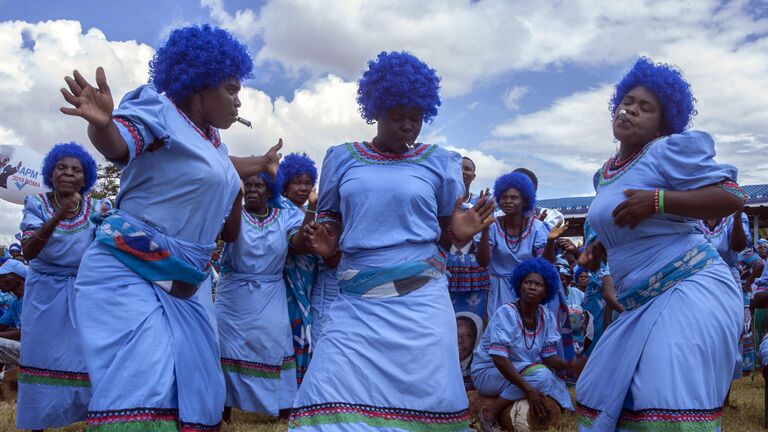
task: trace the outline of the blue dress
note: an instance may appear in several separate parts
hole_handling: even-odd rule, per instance
[[[487,315],[489,320],[500,306],[516,300],[516,296],[511,284],[511,277],[516,266],[525,260],[541,256],[546,246],[549,231],[543,222],[533,217],[526,218],[525,224],[520,234],[516,236],[511,236],[506,233],[500,216],[489,228],[489,240],[491,251],[491,260],[487,269],[490,274],[490,286],[488,294]]]
[[[286,209],[270,209],[267,217],[261,221],[243,208],[241,229],[236,242],[226,244],[222,256],[223,271],[218,285],[215,305],[221,350],[221,362],[227,387],[226,405],[248,411],[277,416],[280,409],[291,408],[297,387],[295,363],[283,271],[291,237],[298,231],[304,215],[293,206]]]
[[[219,426],[226,393],[217,338],[211,316],[210,284],[204,280],[200,288],[188,299],[174,296],[162,285],[139,275],[102,242],[96,240],[84,255],[75,287],[77,310],[89,313],[78,313],[76,320],[93,389],[87,422],[91,430],[122,428],[165,430],[188,429],[213,430]],[[167,98],[148,86],[142,86],[125,96],[114,114],[114,122],[128,145],[129,159],[121,174],[121,189],[116,201],[117,215],[151,238],[146,255],[150,260],[155,249],[198,273],[207,271],[215,243],[238,192],[239,179],[216,129],[201,131]],[[97,237],[106,230],[123,228],[102,224]],[[123,249],[130,252],[135,248],[129,244]]]
[[[19,429],[40,429],[60,427],[85,419],[91,394],[91,386],[81,345],[76,329],[75,320],[76,315],[74,284],[83,255],[93,240],[95,226],[89,219],[92,213],[100,211],[100,202],[86,195],[83,200],[79,214],[71,219],[62,220],[36,258],[30,260],[26,281],[22,314],[24,318],[20,359],[19,387],[16,422]],[[55,210],[53,204],[46,194],[26,196],[20,228],[24,239],[31,237],[48,220],[54,216]]]
[[[481,394],[489,396],[498,396],[511,401],[525,399],[525,393],[518,387],[507,380],[495,366],[492,356],[507,357],[524,380],[537,390],[554,399],[563,408],[573,411],[573,404],[564,382],[543,363],[543,359],[557,354],[557,344],[560,337],[554,316],[546,307],[539,306],[537,312],[537,326],[535,330],[530,330],[525,327],[515,303],[508,303],[499,308],[490,321],[488,327],[475,351],[472,366],[472,378],[477,389]]]
[[[727,266],[707,242],[696,221],[672,215],[654,215],[643,221],[634,229],[620,228],[614,224],[611,211],[625,199],[625,189],[644,189],[689,190],[736,179],[737,171],[733,166],[715,163],[714,140],[704,132],[689,131],[684,133],[663,137],[647,144],[635,158],[616,168],[611,158],[595,177],[597,194],[588,213],[588,221],[605,246],[619,301],[627,310],[605,330],[577,383],[578,409],[580,430],[639,430],[645,428],[712,431],[720,429],[723,402],[731,382],[742,325],[742,295]]]
[[[404,272],[439,255],[438,244],[440,233],[438,218],[451,216],[457,198],[464,193],[460,170],[461,156],[435,146],[422,144],[402,155],[380,153],[368,143],[350,143],[330,148],[324,160],[320,182],[318,221],[341,223],[340,249],[342,256],[338,271],[340,294],[330,307],[307,374],[299,389],[289,425],[290,430],[313,431],[410,431],[415,430],[468,431],[468,404],[459,366],[456,323],[447,289],[443,253],[442,271],[409,279],[418,281],[403,292],[397,276],[382,279],[378,288],[366,291],[354,276],[395,272]]]
[[[703,220],[698,222],[700,228],[711,245],[715,248],[729,268],[737,284],[741,287],[741,277],[738,267],[739,251],[732,251],[729,244],[734,222],[734,214],[722,219],[711,229]],[[749,306],[752,295],[751,292],[742,292],[744,308],[744,322],[742,334],[739,343],[740,357],[737,361],[737,365],[734,371],[734,379],[738,378],[745,374],[751,373],[755,365],[755,346],[752,328],[752,318]],[[747,238],[747,244],[751,244],[751,240],[748,217],[743,212],[740,220]]]
[[[336,275],[337,269],[329,267],[321,258],[318,262],[318,272],[315,284],[311,291],[311,305],[312,327],[312,343],[314,347],[323,335],[325,321],[331,306],[338,296],[339,292],[338,281]]]

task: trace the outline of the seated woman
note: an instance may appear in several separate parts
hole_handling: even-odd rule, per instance
[[[554,315],[542,305],[557,295],[559,274],[553,265],[541,258],[534,258],[517,265],[511,278],[512,286],[518,299],[500,307],[493,316],[474,355],[472,367],[472,377],[475,386],[482,395],[501,396],[482,409],[479,416],[483,432],[498,430],[497,415],[516,400],[527,399],[534,414],[539,417],[546,415],[544,397],[549,396],[563,408],[573,411],[573,406],[565,385],[548,367],[569,372],[578,375],[584,364],[578,361],[566,362],[556,354],[556,345],[560,337]]]

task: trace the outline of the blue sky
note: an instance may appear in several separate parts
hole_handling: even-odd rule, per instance
[[[207,22],[229,29],[248,45],[256,63],[256,78],[244,84],[242,113],[254,122],[254,131],[232,128],[222,134],[233,154],[261,153],[282,136],[288,151],[305,151],[320,163],[326,147],[345,140],[371,139],[375,130],[360,119],[354,102],[355,83],[368,60],[383,50],[409,50],[437,69],[443,80],[443,105],[433,124],[424,128],[421,139],[459,150],[476,160],[478,168],[477,188],[490,185],[496,177],[520,165],[534,169],[541,179],[540,198],[591,194],[591,173],[616,150],[610,132],[607,104],[614,84],[640,54],[679,66],[694,87],[699,113],[692,126],[709,131],[718,143],[719,160],[738,166],[743,184],[768,182],[768,85],[768,1],[724,1],[704,0],[691,3],[647,0],[634,2],[572,1],[533,2],[438,0],[428,2],[331,0],[323,1],[167,0],[112,2],[85,0],[27,2],[0,0],[0,84],[7,101],[0,109],[0,143],[26,145],[42,153],[53,143],[71,139],[87,142],[84,124],[59,114],[61,78],[75,67],[92,76],[96,66],[104,66],[116,97],[147,80],[147,62],[172,27]],[[19,209],[0,204],[0,221],[10,217]]]

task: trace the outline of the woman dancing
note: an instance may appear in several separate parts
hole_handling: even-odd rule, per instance
[[[342,254],[338,275],[340,294],[329,310],[322,338],[315,349],[312,363],[298,393],[289,428],[307,431],[422,429],[459,431],[468,429],[468,405],[459,365],[456,324],[445,278],[445,250],[450,246],[449,227],[457,242],[465,242],[492,222],[493,201],[484,195],[472,209],[461,210],[461,198],[465,193],[461,177],[461,156],[438,147],[417,142],[423,122],[430,122],[437,115],[439,79],[434,70],[408,52],[379,53],[359,82],[358,101],[364,120],[377,123],[377,135],[369,142],[355,142],[332,147],[325,156],[320,184],[318,222],[306,226],[310,240],[318,254],[331,256],[339,246]]]
[[[245,46],[224,30],[206,25],[175,29],[150,62],[150,83],[128,93],[113,113],[113,101],[103,68],[96,69],[97,89],[89,84],[78,71],[65,79],[69,89],[62,89],[65,100],[73,106],[61,111],[87,120],[90,141],[105,157],[124,166],[115,211],[102,221],[95,240],[84,255],[76,284],[77,327],[82,341],[93,392],[87,419],[89,429],[217,430],[224,404],[225,390],[218,341],[205,304],[210,305],[210,293],[197,288],[209,278],[207,268],[217,237],[234,204],[239,207],[239,177],[247,178],[263,171],[277,172],[279,144],[262,157],[233,158],[221,141],[218,129],[230,127],[237,119],[241,80],[251,76],[253,64]]]
[[[584,261],[595,271],[606,254],[619,300],[625,311],[605,330],[576,386],[580,430],[636,430],[647,428],[712,431],[719,430],[723,404],[731,381],[742,324],[742,294],[725,263],[697,227],[697,219],[722,218],[742,208],[746,198],[735,183],[737,174],[735,167],[716,163],[713,138],[701,131],[686,131],[694,111],[692,91],[677,69],[641,57],[617,85],[611,105],[614,135],[620,143],[618,154],[608,160],[594,178],[597,194],[587,217],[599,239],[586,248]]]

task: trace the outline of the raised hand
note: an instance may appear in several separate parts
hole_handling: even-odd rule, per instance
[[[64,114],[82,117],[96,128],[103,128],[111,123],[114,104],[110,89],[107,82],[103,67],[98,67],[96,71],[96,78],[97,88],[88,83],[86,79],[76,69],[73,73],[73,77],[64,77],[69,89],[62,88],[61,92],[65,100],[75,108],[63,107],[59,109]]]
[[[283,145],[282,138],[280,138],[277,144],[268,150],[264,155],[264,162],[266,166],[268,174],[274,179],[276,178],[279,166],[280,160],[283,155],[279,152]]]
[[[548,235],[547,240],[549,241],[553,241],[557,239],[564,234],[567,229],[568,229],[569,225],[567,221],[563,221],[556,226],[552,228]]]
[[[465,210],[462,209],[462,198],[457,199],[451,219],[451,228],[455,244],[465,244],[472,239],[474,235],[488,227],[493,223],[494,219],[493,214],[496,208],[495,202],[488,189],[481,191],[477,204],[469,209]]]
[[[628,189],[623,192],[628,197],[613,210],[612,214],[616,226],[623,227],[628,225],[630,229],[634,229],[639,223],[651,216],[655,213],[654,196],[655,191],[647,190],[642,190]]]
[[[318,197],[317,189],[313,187],[308,197],[308,204],[311,209],[312,209],[316,208]]]

